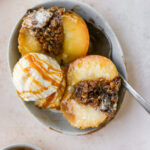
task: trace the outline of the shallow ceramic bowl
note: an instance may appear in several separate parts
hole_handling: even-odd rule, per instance
[[[74,1],[60,0],[62,1],[56,0],[54,0],[49,2],[43,3],[34,7],[35,8],[37,8],[43,6],[47,8],[48,8],[53,5],[65,7],[67,9],[72,9],[81,16],[87,21],[88,21],[92,18],[95,23],[95,26],[101,28],[110,42],[111,44],[111,58],[117,67],[117,68],[122,75],[126,78],[127,78],[127,74],[126,69],[123,58],[123,53],[120,45],[116,36],[113,31],[109,25],[101,15],[101,14],[87,4],[78,1]],[[101,128],[109,122],[107,122],[99,127],[97,128],[92,128],[84,130],[76,129],[77,128],[72,128],[65,118],[61,113],[57,111],[45,110],[40,109],[35,106],[34,103],[24,102],[25,105],[32,114],[41,122],[49,128],[62,133],[73,135],[81,135],[89,133],[97,130]],[[22,18],[17,24],[12,32],[9,44],[9,64],[11,72],[12,73],[14,65],[15,65],[18,60],[19,60],[20,56],[17,46],[18,46],[18,35]],[[119,96],[118,111],[123,100],[125,90],[122,86],[119,95]]]
[[[22,150],[20,149],[29,150],[42,150],[40,148],[34,145],[28,144],[13,144],[15,145],[11,145],[4,148],[1,150]]]

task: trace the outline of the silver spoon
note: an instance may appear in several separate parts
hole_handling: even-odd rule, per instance
[[[123,85],[128,91],[137,101],[140,105],[141,104],[142,107],[149,113],[150,113],[150,103],[143,98],[139,93],[135,91],[133,87],[126,81],[122,75],[120,75],[121,79],[122,77]]]

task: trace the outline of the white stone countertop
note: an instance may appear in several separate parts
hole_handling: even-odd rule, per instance
[[[44,0],[0,0],[0,149],[6,145],[18,143],[27,143],[34,144],[40,147],[44,150],[150,150],[150,117],[148,113],[127,93],[120,111],[114,120],[104,128],[92,134],[83,136],[70,136],[57,133],[49,129],[36,120],[28,111],[21,102],[17,100],[17,95],[13,87],[10,77],[7,60],[7,52],[8,40],[15,24],[27,9],[43,1]],[[109,23],[118,37],[123,48],[127,64],[127,66],[129,81],[137,91],[139,91],[143,97],[150,101],[150,0],[84,0],[101,13]]]

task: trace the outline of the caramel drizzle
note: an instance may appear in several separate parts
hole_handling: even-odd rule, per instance
[[[17,93],[18,95],[25,99],[26,98],[20,95],[24,95],[22,94],[27,93],[39,94],[45,90],[48,90],[48,87],[43,86],[39,81],[35,80],[35,79],[32,75],[32,81],[37,85],[40,87],[41,87],[41,88],[35,91],[30,91],[32,90],[20,92],[18,90]],[[28,68],[23,68],[21,64],[19,64],[21,68],[25,73],[26,71],[26,75],[29,77],[31,77],[31,74],[29,73],[30,69]],[[39,98],[40,98],[40,97],[39,96]]]
[[[48,65],[49,67],[50,65],[50,67],[53,71],[58,72],[62,74],[60,70],[54,68],[51,64],[44,60],[43,60],[36,55],[35,56],[37,60],[42,62]]]
[[[48,107],[50,104],[54,99],[54,98],[57,99],[61,97],[62,93],[62,89],[66,88],[65,87],[63,83],[63,80],[58,90],[57,89],[57,93],[55,93],[54,97],[52,94],[46,98],[44,104],[43,102],[42,108],[48,108]],[[58,110],[60,109],[60,106],[57,106],[57,108],[56,107],[55,105],[55,109],[59,109]],[[53,94],[54,94],[54,93],[53,92]]]
[[[21,92],[17,91],[17,93],[20,95],[24,95],[22,94],[26,93],[39,94],[45,90],[48,90],[48,87],[43,87],[45,88],[41,88],[35,91],[30,91],[32,90],[27,91],[23,91]]]
[[[46,98],[45,102],[42,107],[43,108],[47,108],[47,107],[54,98],[56,94],[56,92],[52,94]]]
[[[40,59],[38,58],[40,57],[36,57],[37,59],[36,61],[35,57],[33,55],[30,54],[24,58],[29,61],[30,65],[30,67],[24,68],[23,68],[20,63],[20,66],[27,75],[29,77],[31,77],[31,74],[29,72],[31,68],[33,68],[37,70],[42,76],[45,80],[53,82],[52,83],[52,85],[57,87],[59,86],[59,82],[58,84],[56,79],[53,79],[46,74],[55,74],[55,76],[57,72],[57,75],[60,76],[62,75],[61,71],[58,70],[53,68],[50,64],[45,61],[44,61]],[[19,95],[23,98],[24,97],[20,95],[23,95],[25,93],[32,93],[37,95],[38,94],[39,94],[45,90],[49,90],[47,89],[49,88],[44,86],[38,81],[34,79],[36,78],[32,77],[32,81],[37,85],[41,87],[41,88],[35,91],[28,90],[30,91],[25,91],[21,92],[17,91],[18,95]],[[38,60],[42,61],[48,65],[49,66],[55,71],[58,71],[56,72],[54,73],[48,71],[43,67],[41,62],[38,61]]]
[[[51,81],[53,86],[57,86],[55,87],[59,86],[59,85],[56,80],[57,79],[52,79],[50,76],[46,75],[51,73],[45,69],[42,65],[42,63],[36,60],[34,56],[30,54],[31,55],[28,55],[24,58],[29,61],[30,65],[31,66],[27,68],[34,68],[35,69],[40,73],[44,80]]]

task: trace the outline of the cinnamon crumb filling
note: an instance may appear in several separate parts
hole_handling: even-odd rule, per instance
[[[95,80],[91,80],[81,81],[79,82],[74,86],[75,90],[73,96],[73,98],[77,100],[78,102],[86,105],[90,105],[95,108],[99,108],[102,111],[109,113],[113,113],[117,108],[118,97],[118,93],[121,83],[121,78],[119,77],[117,77],[111,81],[108,81],[102,78]]]
[[[31,34],[36,37],[36,39],[41,43],[43,51],[47,52],[52,55],[58,55],[62,53],[62,49],[64,38],[63,28],[62,19],[62,15],[66,12],[65,8],[53,6],[48,9],[46,9],[43,7],[36,10],[28,10],[22,26],[29,29]]]

